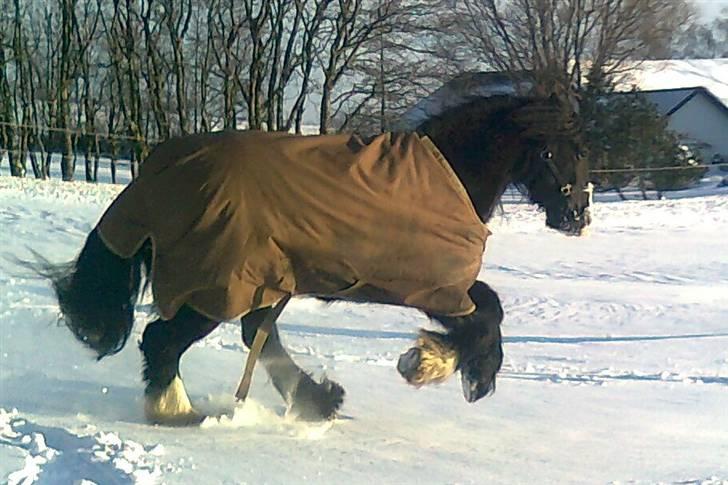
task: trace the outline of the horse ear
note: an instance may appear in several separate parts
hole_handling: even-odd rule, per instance
[[[532,74],[535,81],[530,94],[527,104],[515,109],[510,116],[513,122],[523,130],[527,136],[545,136],[574,133],[575,129],[575,122],[579,112],[579,102],[574,89],[558,70],[545,69]]]
[[[514,123],[525,131],[527,135],[546,135],[569,131],[572,126],[573,112],[564,109],[563,106],[554,95],[544,100],[534,100],[523,106],[514,110],[509,117]]]
[[[578,97],[572,89],[560,89],[555,86],[547,90],[542,86],[536,92],[542,94],[530,99],[528,103],[514,110],[510,116],[511,120],[525,131],[526,135],[543,136],[572,133],[575,129],[575,122],[579,112],[579,102]]]
[[[576,85],[572,80],[564,78],[563,73],[558,70],[547,70],[534,73],[536,83],[533,89],[533,94],[535,98],[547,99],[556,105],[561,106],[566,110],[570,110],[575,114],[579,114],[579,102],[578,89]]]
[[[581,98],[576,89],[572,88],[566,87],[551,94],[550,99],[557,105],[562,106],[565,111],[569,111],[574,115],[578,115],[580,111],[580,104]]]

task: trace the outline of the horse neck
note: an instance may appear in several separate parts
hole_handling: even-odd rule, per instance
[[[524,149],[517,133],[499,126],[497,118],[474,123],[448,123],[445,118],[436,123],[425,124],[419,132],[428,136],[443,154],[467,191],[476,210],[484,223],[490,219],[502,195],[511,180],[514,163],[522,158]]]

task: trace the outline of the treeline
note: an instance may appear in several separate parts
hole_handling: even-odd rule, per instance
[[[52,153],[61,154],[62,178],[72,180],[78,158],[84,160],[86,180],[95,181],[99,157],[124,158],[132,161],[132,175],[155,141],[179,134],[237,127],[302,132],[308,124],[315,131],[353,130],[382,131],[392,128],[402,112],[454,75],[468,70],[543,71],[582,88],[583,81],[606,90],[633,60],[667,56],[694,15],[686,1],[638,0],[294,0],[5,0],[0,16],[0,157],[7,155],[12,175],[25,176],[27,159],[35,177],[48,177]]]
[[[436,3],[428,0],[52,0],[48,1],[10,0],[11,6],[0,14],[0,143],[7,150],[14,176],[24,174],[25,153],[63,153],[62,170],[64,180],[72,177],[75,152],[82,152],[89,168],[99,152],[143,160],[151,141],[190,132],[246,126],[257,129],[302,131],[305,124],[312,124],[322,132],[349,127],[356,115],[380,113],[376,121],[385,130],[391,115],[430,89],[434,79],[443,79],[443,73],[416,51],[425,50]],[[48,159],[30,158],[35,177],[48,176]],[[120,136],[98,140],[93,133],[112,133]],[[93,170],[87,170],[87,179],[94,180]]]

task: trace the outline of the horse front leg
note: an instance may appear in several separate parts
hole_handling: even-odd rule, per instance
[[[314,381],[312,377],[296,364],[283,346],[280,337],[277,326],[275,323],[262,349],[259,360],[265,368],[274,386],[286,403],[291,414],[299,419],[307,421],[316,421],[332,419],[342,404],[345,393],[344,389],[337,383],[326,378],[319,382]],[[241,318],[243,341],[249,349],[252,345],[257,331],[271,307],[256,310]]]
[[[444,381],[457,370],[461,371],[462,386],[465,399],[469,402],[474,402],[495,390],[495,377],[501,366],[503,358],[502,341],[500,326],[503,319],[503,310],[497,294],[485,283],[478,281],[469,289],[469,294],[477,309],[469,315],[456,317],[428,315],[448,330],[444,333],[422,330],[415,346],[400,356],[398,367],[400,374],[411,384],[417,386]]]

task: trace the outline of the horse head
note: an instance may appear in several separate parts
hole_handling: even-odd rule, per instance
[[[590,221],[591,186],[588,182],[588,163],[580,133],[578,102],[573,90],[556,82],[545,83],[530,76],[510,76],[498,73],[472,73],[455,78],[405,114],[401,123],[402,129],[414,129],[430,137],[450,163],[464,185],[482,219],[486,221],[491,217],[499,199],[509,184],[515,185],[546,212],[546,225],[569,235],[581,235]]]
[[[526,193],[531,201],[546,211],[546,226],[569,235],[581,235],[591,221],[590,210],[592,187],[588,180],[589,168],[584,146],[579,130],[578,105],[574,95],[567,91],[545,97],[534,98],[521,107],[514,110],[510,117],[513,123],[521,129],[521,134],[527,147],[522,161],[516,165],[513,174],[513,182]]]

